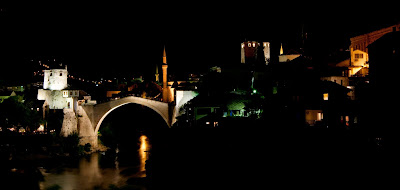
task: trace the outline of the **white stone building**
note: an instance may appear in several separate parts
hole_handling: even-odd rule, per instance
[[[79,96],[79,90],[65,90],[68,86],[67,80],[68,74],[67,67],[64,69],[53,69],[44,71],[44,76],[43,89],[39,89],[37,97],[38,100],[45,100],[44,107],[48,105],[48,109],[76,109],[77,104],[77,100]]]

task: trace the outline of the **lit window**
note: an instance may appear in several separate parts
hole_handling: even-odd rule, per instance
[[[345,117],[345,125],[348,126],[349,126],[349,122],[350,120],[349,116],[345,116],[344,119]],[[343,116],[341,116],[341,120],[343,121]]]
[[[218,127],[218,122],[214,122],[214,127]]]
[[[244,48],[245,44],[244,46],[244,42],[243,44],[242,42],[241,47]]]
[[[206,122],[207,125],[211,123],[210,122]]]
[[[248,43],[248,47],[251,47],[251,43]]]
[[[253,43],[253,47],[255,47],[256,43],[254,41]]]
[[[328,100],[329,96],[329,94],[328,93],[324,93],[323,95],[323,99],[326,100]]]
[[[321,121],[323,118],[323,113],[321,112],[320,111],[317,115],[317,121]]]

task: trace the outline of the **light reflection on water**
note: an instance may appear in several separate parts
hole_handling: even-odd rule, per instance
[[[129,178],[137,178],[146,177],[145,166],[146,161],[148,158],[148,152],[150,148],[149,140],[147,136],[143,135],[138,139],[140,144],[137,154],[139,163],[136,165],[121,166],[118,157],[120,157],[118,148],[115,150],[116,156],[109,161],[114,162],[111,167],[103,167],[100,165],[101,153],[94,153],[86,157],[80,158],[79,163],[77,167],[64,167],[61,172],[56,172],[57,169],[53,169],[49,171],[45,169],[41,169],[41,172],[44,176],[44,181],[40,182],[40,189],[45,189],[55,185],[60,186],[64,190],[83,189],[81,190],[90,189],[108,189],[111,184],[119,187],[124,186]],[[123,171],[135,171],[137,172],[127,174]]]
[[[146,177],[145,168],[146,160],[148,160],[148,152],[150,147],[149,142],[147,136],[143,135],[139,138],[140,140],[140,147],[138,151],[140,160],[140,175],[137,177]]]

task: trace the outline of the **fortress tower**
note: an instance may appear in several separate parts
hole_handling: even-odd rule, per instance
[[[253,62],[256,60],[258,56],[263,56],[265,61],[265,64],[268,65],[270,61],[270,43],[268,42],[263,42],[262,45],[256,41],[249,41],[241,43],[241,63],[248,63]],[[257,55],[257,52],[258,48],[263,48],[264,55]]]
[[[79,96],[79,90],[67,90],[68,85],[67,81],[68,75],[67,66],[65,66],[65,69],[56,69],[44,70],[44,74],[43,89],[38,89],[37,100],[45,100],[44,104],[43,106],[49,109],[71,109],[77,106],[77,99]]]
[[[43,89],[48,90],[62,90],[66,88],[67,88],[68,84],[67,83],[67,77],[68,75],[67,66],[65,66],[65,69],[58,69],[44,70],[44,74]]]

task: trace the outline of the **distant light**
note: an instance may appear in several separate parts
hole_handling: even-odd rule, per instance
[[[324,93],[323,96],[323,100],[328,100],[329,98],[329,94],[328,93]]]
[[[255,89],[254,88],[253,93],[257,93],[257,90]]]
[[[43,132],[44,130],[44,125],[42,123],[37,130],[39,132]]]
[[[25,133],[27,131],[22,127],[19,128],[19,133]]]

